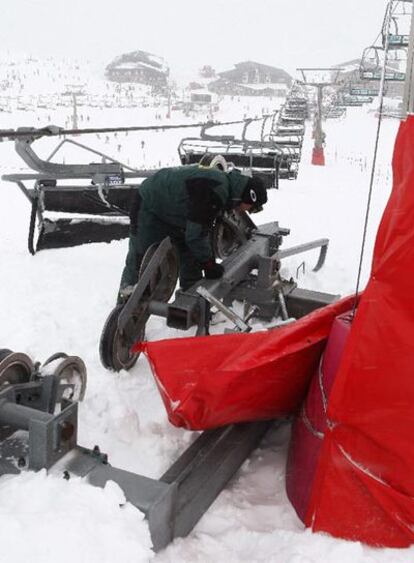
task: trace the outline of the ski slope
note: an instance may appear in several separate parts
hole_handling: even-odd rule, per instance
[[[284,488],[284,470],[289,432],[288,426],[270,434],[190,534],[155,556],[151,551],[149,533],[142,514],[124,500],[122,491],[112,483],[104,491],[88,486],[79,479],[63,480],[60,475],[32,474],[0,478],[0,521],[2,552],[0,560],[8,563],[33,562],[135,563],[152,560],[158,563],[211,562],[344,563],[413,562],[414,550],[378,550],[306,531],[288,502]],[[0,302],[0,346],[26,353],[40,362],[59,350],[81,356],[88,368],[87,396],[80,406],[79,443],[87,448],[98,444],[113,465],[151,477],[159,477],[194,439],[196,434],[170,426],[146,360],[141,356],[132,371],[115,374],[105,371],[99,362],[98,343],[104,321],[114,304],[128,241],[45,251],[33,257],[26,250],[30,205],[15,185],[1,181],[0,250],[1,269]],[[298,180],[281,182],[280,189],[269,191],[269,201],[262,213],[253,218],[259,223],[275,220],[292,231],[284,244],[291,245],[323,237],[331,239],[326,264],[320,272],[311,272],[316,255],[297,256],[284,261],[282,273],[287,277],[298,275],[299,286],[344,295],[355,291],[377,121],[369,108],[349,108],[345,119],[327,121],[326,167],[310,166],[312,141],[308,124]],[[81,137],[81,141],[137,167],[178,165],[177,145],[183,134],[182,130],[139,134]],[[398,120],[383,120],[362,277],[362,287],[368,278],[375,233],[391,187],[391,156]],[[154,123],[157,112],[165,120],[166,107],[148,108],[78,108],[89,126],[97,127]],[[57,107],[48,111],[0,113],[1,129],[21,125],[64,125],[70,117],[71,108]],[[223,120],[259,115],[270,100],[257,99],[225,100],[216,118]],[[4,174],[23,169],[11,142],[0,143],[0,172]],[[150,319],[146,336],[149,340],[188,335],[165,327],[164,319]],[[56,143],[49,139],[39,141],[40,152],[46,156]],[[173,114],[168,123],[191,122],[191,118]],[[78,154],[76,148],[64,155],[65,162],[76,161]],[[187,137],[198,133],[197,129],[184,131]],[[299,267],[305,258],[305,270]]]

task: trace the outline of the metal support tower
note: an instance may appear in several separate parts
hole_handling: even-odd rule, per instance
[[[78,96],[84,96],[85,92],[82,86],[74,85],[67,85],[67,90],[62,94],[65,96],[71,96],[72,100],[73,109],[72,118],[72,129],[78,129]]]
[[[326,135],[323,130],[322,126],[323,106],[323,88],[336,84],[340,73],[344,69],[340,68],[317,68],[298,68],[297,70],[301,72],[303,78],[302,83],[307,86],[312,86],[317,88],[317,107],[314,116],[313,132],[314,142],[314,146],[312,156],[312,164],[321,166],[325,166],[324,143]]]

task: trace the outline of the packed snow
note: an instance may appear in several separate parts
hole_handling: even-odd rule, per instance
[[[152,553],[148,528],[142,514],[126,501],[120,488],[111,482],[104,490],[89,486],[80,479],[65,480],[54,474],[24,472],[19,476],[0,478],[0,520],[2,555],[0,560],[9,563],[66,561],[89,562],[218,562],[343,563],[409,562],[414,560],[414,548],[402,550],[375,549],[305,530],[285,495],[284,474],[290,427],[271,432],[186,539],[179,539],[159,554]],[[0,345],[42,361],[58,351],[81,356],[88,368],[88,389],[79,414],[79,443],[87,448],[98,444],[113,465],[157,479],[198,435],[170,426],[147,361],[141,356],[131,372],[110,373],[101,366],[97,347],[103,324],[115,301],[128,241],[41,252],[33,257],[26,251],[30,205],[15,185],[2,181],[1,230]],[[292,231],[283,244],[288,246],[323,237],[330,239],[327,261],[321,272],[312,272],[317,252],[285,260],[282,273],[287,277],[298,277],[299,286],[343,295],[355,292],[377,122],[373,107],[349,108],[345,119],[325,121],[324,126],[327,134],[326,167],[311,166],[311,127],[308,123],[299,175],[297,181],[281,181],[280,189],[269,191],[269,201],[262,213],[253,219],[259,223],[275,220]],[[111,103],[117,94],[112,86],[95,79],[82,87],[92,95],[78,108],[80,126],[102,127],[204,121],[205,115],[186,116],[174,111],[168,120],[166,106],[143,91],[137,107],[128,107],[126,95],[117,105]],[[198,128],[184,130],[80,137],[75,139],[137,168],[178,165],[177,145],[182,137],[198,135]],[[375,234],[391,188],[391,156],[398,120],[383,120],[363,268],[362,287],[368,278]],[[72,107],[47,101],[47,108],[33,107],[34,100],[23,100],[29,107],[24,111],[17,109],[16,95],[0,115],[0,128],[70,124]],[[214,119],[224,120],[261,115],[263,109],[280,107],[281,99],[256,98],[224,98]],[[0,143],[0,173],[26,170],[10,142]],[[150,319],[146,336],[150,340],[188,335],[166,327],[163,319]],[[74,162],[83,156],[77,147],[68,147],[57,161]],[[58,143],[48,139],[37,142],[40,154],[47,156]],[[44,90],[38,74],[34,73],[26,90]],[[50,64],[28,66],[47,74]],[[97,96],[104,91],[107,98]]]

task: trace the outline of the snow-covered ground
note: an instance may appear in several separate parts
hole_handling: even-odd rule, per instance
[[[413,562],[414,550],[378,550],[306,531],[287,500],[284,488],[284,473],[289,427],[270,434],[186,539],[179,539],[158,555],[152,554],[147,526],[138,510],[124,502],[122,492],[112,484],[102,491],[75,479],[68,481],[42,473],[0,478],[1,561],[15,562],[136,562],[152,560],[159,562],[228,562],[332,563]],[[88,367],[88,391],[80,409],[80,444],[91,448],[98,443],[113,465],[158,478],[195,437],[193,433],[170,426],[145,357],[141,357],[131,372],[109,373],[99,364],[98,343],[104,321],[114,303],[127,246],[126,241],[41,252],[32,258],[26,247],[30,207],[17,186],[1,181],[0,232],[0,346],[26,353],[40,362],[59,350],[81,356]],[[269,202],[262,214],[253,218],[260,223],[275,220],[292,231],[285,246],[322,237],[331,238],[327,261],[322,271],[314,274],[311,269],[316,256],[310,252],[298,281],[300,286],[344,295],[353,292],[355,288],[377,121],[367,108],[350,108],[345,119],[328,121],[325,125],[327,136],[326,167],[315,167],[310,164],[312,142],[308,126],[298,180],[281,182],[280,190],[269,191]],[[81,141],[137,167],[178,165],[177,146],[183,135],[182,130],[139,134],[81,137]],[[390,162],[398,121],[383,120],[362,281],[367,280],[375,233],[391,187]],[[141,125],[154,123],[157,112],[164,120],[166,108],[79,108],[83,126]],[[65,124],[70,118],[71,108],[0,113],[0,128],[28,125]],[[224,100],[217,118],[222,120],[258,115],[273,102],[259,99]],[[0,143],[0,173],[18,171],[23,165],[13,151],[13,143]],[[165,327],[163,319],[153,319],[148,326],[147,337],[151,340],[184,334]],[[295,276],[304,256],[287,259],[282,271],[288,276]],[[50,139],[37,143],[45,156],[55,144]],[[174,113],[168,123],[182,123],[191,119]],[[76,153],[71,150],[64,159],[75,161]],[[187,137],[198,133],[193,129],[184,131]]]

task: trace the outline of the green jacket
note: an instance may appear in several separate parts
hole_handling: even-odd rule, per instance
[[[145,224],[148,224],[148,220],[152,214],[159,220],[174,228],[174,232],[181,229],[187,246],[196,259],[201,263],[205,262],[213,256],[209,238],[209,230],[215,218],[224,210],[234,208],[240,203],[242,194],[248,182],[248,177],[235,170],[228,173],[215,169],[194,165],[174,168],[167,168],[159,170],[155,175],[145,180],[138,189],[142,200],[140,215],[146,217]]]

